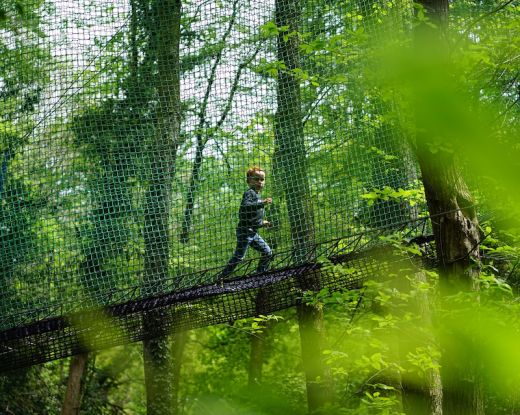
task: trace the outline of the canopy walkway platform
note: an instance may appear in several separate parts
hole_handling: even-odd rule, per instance
[[[30,366],[88,351],[96,351],[143,340],[147,338],[167,335],[173,332],[220,324],[232,323],[236,320],[268,314],[294,306],[301,302],[304,291],[310,289],[318,290],[326,289],[330,292],[359,289],[367,278],[384,279],[391,262],[403,261],[403,257],[393,256],[387,244],[362,244],[363,234],[329,243],[322,253],[321,262],[309,263],[279,269],[260,274],[252,274],[237,278],[164,294],[148,298],[140,298],[135,294],[133,300],[100,308],[79,310],[68,314],[51,315],[38,321],[0,331],[0,371]],[[425,251],[425,258],[433,258],[428,238],[423,238],[427,220],[423,219],[407,230],[407,236]],[[163,324],[159,327],[150,328],[145,325],[146,316],[151,313],[159,315]],[[339,273],[334,265],[341,265],[349,271]],[[252,261],[244,262],[246,272]],[[378,235],[385,235],[384,231],[379,230]]]

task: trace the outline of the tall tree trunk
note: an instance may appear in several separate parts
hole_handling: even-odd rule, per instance
[[[442,385],[440,372],[438,368],[433,367],[424,369],[424,377],[416,375],[414,370],[402,376],[401,380],[403,411],[408,414],[421,415],[442,415]],[[411,295],[412,302],[410,305],[412,313],[419,317],[408,330],[418,334],[412,337],[404,336],[400,336],[399,341],[399,346],[401,353],[401,360],[406,361],[404,354],[410,351],[414,351],[419,347],[426,348],[434,346],[432,315],[432,301],[427,292],[422,291],[419,287],[411,287],[408,281],[404,281],[402,284],[405,288],[406,292],[415,291],[415,296]],[[422,270],[418,270],[415,276],[416,284],[419,286],[427,283],[426,275]]]
[[[441,279],[440,283],[444,294],[451,294],[459,290],[465,291],[478,289],[477,279],[478,271],[474,264],[479,262],[478,244],[480,239],[478,222],[469,191],[453,158],[440,159],[426,150],[424,144],[418,143],[418,152],[428,206],[430,212],[435,240],[437,258],[440,263]],[[445,414],[466,414],[479,415],[484,413],[482,385],[477,366],[471,353],[462,353],[451,348],[452,340],[446,344],[441,343],[442,355],[441,361],[443,390],[443,410]],[[456,340],[457,334],[452,332],[451,338]]]
[[[188,337],[188,331],[180,331],[172,334],[171,337],[172,361],[172,371],[171,375],[173,379],[172,382],[172,415],[176,415],[182,413],[179,399],[180,379],[180,375],[182,366],[183,356]]]
[[[478,247],[480,239],[477,217],[472,196],[462,176],[455,152],[442,151],[434,155],[430,146],[439,132],[430,130],[426,121],[429,111],[436,111],[436,108],[428,107],[423,108],[419,105],[417,148],[417,154],[419,162],[435,239],[437,259],[440,263],[441,279],[441,288],[449,287],[449,293],[478,289],[477,278],[479,272],[476,266],[480,260]],[[478,415],[484,413],[482,386],[477,365],[471,353],[458,353],[451,347],[453,340],[442,345],[442,356],[443,410],[445,414],[469,414]],[[441,52],[442,60],[447,54],[448,43],[443,44],[443,35],[447,32],[448,10],[448,0],[421,0],[420,4],[424,7],[427,16],[435,23],[435,27],[424,25],[418,27],[416,35],[418,50],[424,50],[426,42],[432,53]],[[442,62],[430,61],[426,60],[427,64],[442,68]],[[457,339],[457,333],[450,333],[451,340]],[[437,108],[441,113],[445,109]]]
[[[277,176],[283,178],[283,186],[286,199],[295,264],[314,261],[314,226],[305,148],[301,108],[300,86],[294,70],[300,68],[298,33],[301,17],[301,5],[299,0],[277,0],[275,4],[275,22],[278,28],[287,28],[279,32],[277,46],[277,60],[285,65],[278,72],[277,95],[277,111],[275,119],[276,166],[281,172]],[[306,376],[308,405],[311,413],[322,408],[329,400],[329,377],[322,359],[323,325],[323,312],[321,308],[300,303],[298,310],[303,364]],[[320,290],[319,277],[317,273],[300,277],[300,288],[304,290]]]
[[[261,333],[255,333],[251,335],[250,354],[249,366],[248,375],[248,384],[250,387],[254,387],[260,384],[262,380],[263,365],[265,353],[265,349],[266,343],[268,336],[269,326],[266,326]]]
[[[261,383],[263,365],[265,354],[266,342],[268,338],[271,327],[270,322],[266,322],[266,325],[261,333],[254,333],[251,337],[250,355],[248,375],[248,383],[251,388]],[[260,289],[255,300],[256,315],[260,315],[265,308],[265,303],[271,293],[266,289]]]
[[[305,152],[304,137],[301,109],[301,101],[299,81],[293,71],[300,68],[299,45],[297,33],[301,16],[301,5],[299,0],[276,0],[276,26],[289,28],[285,31],[281,31],[278,36],[277,59],[285,65],[284,69],[278,71],[277,96],[277,111],[275,121],[276,159],[276,165],[282,172],[283,184],[287,205],[295,263],[302,263],[313,259],[314,233],[313,213],[310,195],[310,191]],[[286,41],[283,36],[288,36]]]
[[[170,231],[168,226],[171,202],[171,189],[180,137],[180,95],[179,52],[181,5],[181,0],[155,0],[152,16],[155,32],[151,42],[156,51],[158,72],[156,78],[156,86],[159,102],[157,113],[157,123],[155,137],[148,149],[151,168],[145,199],[144,232],[144,243],[145,247],[143,288],[146,295],[153,295],[161,292],[168,277]],[[145,335],[148,339],[143,342],[144,354],[144,365],[147,400],[147,415],[168,415],[172,410],[171,400],[172,396],[171,357],[169,344],[164,327],[161,311],[153,311],[144,316]]]
[[[299,304],[297,307],[302,353],[302,361],[306,377],[306,381],[308,408],[310,413],[320,412],[331,401],[331,383],[330,374],[322,359],[324,347],[325,332],[323,322],[323,310],[321,307],[304,304]]]
[[[368,183],[370,188],[382,189],[386,186],[396,189],[409,189],[418,178],[414,153],[409,141],[404,138],[402,132],[389,121],[383,121],[374,131],[374,137],[366,141],[366,145],[376,147],[390,154],[400,156],[387,164],[385,169],[381,169],[381,160],[379,156],[370,156],[370,165],[373,170]],[[380,383],[388,382],[400,391],[399,397],[405,413],[417,415],[442,415],[442,387],[439,369],[425,369],[424,377],[415,375],[415,371],[386,373]],[[411,287],[408,280],[397,280],[398,288],[408,293],[413,290],[419,293],[416,297],[412,296],[411,312],[419,317],[418,325],[407,328],[418,333],[414,337],[397,336],[394,341],[398,347],[393,356],[406,366],[407,353],[421,347],[435,347],[431,317],[431,300],[427,294]],[[403,223],[417,219],[418,208],[410,206],[407,202],[391,200],[378,200],[368,210],[367,224],[374,229]],[[380,17],[375,6],[378,2],[359,0],[359,6],[366,31],[372,41],[384,43],[386,37],[399,28],[402,23],[398,12],[391,19],[388,15],[384,22],[376,22]],[[396,106],[395,101],[386,101],[376,93],[369,97],[375,115],[393,114]],[[367,99],[363,92],[355,108],[355,113],[360,123],[364,115],[363,104]],[[417,272],[417,279],[423,279],[424,274]]]
[[[72,357],[70,362],[69,373],[66,392],[61,412],[61,415],[78,415],[80,410],[82,394],[88,365],[88,353],[82,353]]]

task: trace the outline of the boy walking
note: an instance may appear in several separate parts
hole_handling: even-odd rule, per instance
[[[220,280],[231,274],[236,267],[244,258],[249,247],[250,246],[261,253],[261,258],[257,267],[256,272],[260,273],[267,270],[272,259],[273,255],[269,246],[258,233],[258,229],[262,227],[268,227],[272,224],[264,219],[265,210],[263,206],[272,203],[272,198],[261,199],[260,194],[265,184],[265,171],[255,166],[248,169],[246,176],[247,183],[250,188],[243,195],[239,211],[239,221],[236,232],[237,238],[237,243],[235,251],[233,255],[219,277]]]

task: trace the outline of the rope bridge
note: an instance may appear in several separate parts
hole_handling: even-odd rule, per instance
[[[412,239],[428,232],[428,222],[415,162],[394,119],[387,117],[391,104],[369,81],[366,68],[373,42],[382,38],[390,27],[400,34],[408,25],[413,10],[409,1],[235,0],[188,2],[158,0],[147,2],[102,0],[79,4],[57,0],[19,7],[3,4],[0,41],[5,64],[0,68],[0,151],[3,155],[0,178],[0,370],[20,367],[186,329],[227,322],[296,305],[305,289],[349,289],[359,287],[364,279],[386,272],[376,253],[385,249],[380,236],[398,232]],[[241,197],[247,186],[245,172],[252,166],[259,166],[266,172],[266,185],[260,197],[273,199],[264,216],[272,225],[259,233],[275,254],[267,272],[254,273],[258,258],[252,253],[223,281],[218,281],[237,244],[236,230]],[[144,329],[143,321],[150,312],[159,313],[164,324],[154,330]],[[346,264],[351,271],[342,273],[336,264]]]

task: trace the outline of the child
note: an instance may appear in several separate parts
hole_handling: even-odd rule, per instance
[[[244,192],[239,211],[239,221],[236,232],[237,238],[237,243],[235,251],[233,255],[219,277],[220,280],[231,274],[236,267],[244,258],[249,246],[261,253],[261,258],[257,267],[256,272],[260,273],[266,271],[268,268],[273,256],[271,249],[258,233],[259,227],[267,227],[271,226],[270,222],[263,219],[265,214],[264,205],[272,203],[272,198],[261,199],[259,195],[265,184],[265,171],[255,166],[248,169],[246,176],[249,189]]]

